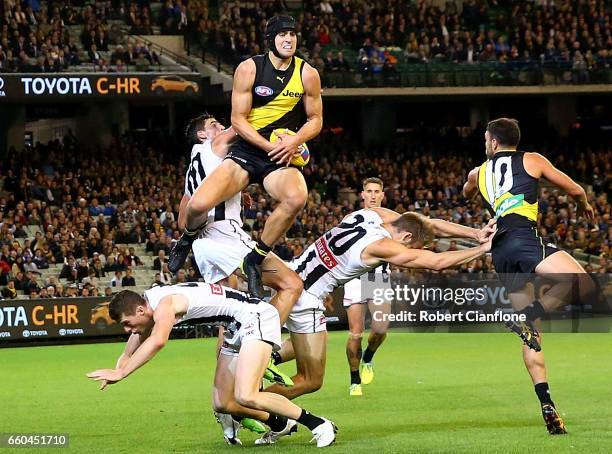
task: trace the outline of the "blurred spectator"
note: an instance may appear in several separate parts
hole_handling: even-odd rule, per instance
[[[132,270],[131,268],[127,268],[126,275],[122,278],[121,282],[121,286],[124,287],[132,286],[136,286],[136,282],[135,279],[132,274]]]

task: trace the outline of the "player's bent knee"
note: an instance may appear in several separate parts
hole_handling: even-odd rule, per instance
[[[298,191],[288,194],[282,201],[287,207],[290,211],[297,214],[298,212],[302,210],[305,205],[307,201],[307,192],[303,191]]]
[[[212,207],[204,200],[198,197],[192,197],[187,204],[187,212],[193,215],[208,212]]]
[[[258,408],[257,403],[256,394],[252,392],[246,392],[236,389],[234,396],[237,403],[242,406],[250,408]]]

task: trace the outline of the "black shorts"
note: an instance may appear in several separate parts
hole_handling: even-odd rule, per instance
[[[537,226],[517,227],[500,232],[494,237],[491,250],[493,263],[500,279],[509,293],[522,288],[531,277],[526,274],[534,273],[537,265],[550,255],[560,251],[557,247],[551,244],[545,244],[542,239],[537,233]]]
[[[266,152],[250,144],[241,138],[237,138],[237,140],[231,145],[228,153],[225,159],[231,159],[248,172],[249,176],[249,182],[262,184],[265,177],[274,171],[286,166],[273,162],[268,156]]]

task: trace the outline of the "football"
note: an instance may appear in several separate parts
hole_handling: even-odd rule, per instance
[[[306,166],[309,162],[310,157],[310,153],[307,145],[308,144],[304,143],[298,147],[299,154],[295,155],[290,162],[291,165],[298,167],[302,167]],[[275,129],[272,133],[270,137],[270,142],[276,142],[279,138],[278,134],[282,134],[295,135],[296,133],[291,130],[282,128],[280,129]]]

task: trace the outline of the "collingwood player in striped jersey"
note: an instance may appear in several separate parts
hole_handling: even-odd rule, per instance
[[[569,302],[570,298],[558,296],[568,294],[568,287],[578,292],[581,302],[592,300],[587,294],[596,290],[595,286],[582,267],[571,255],[552,244],[545,244],[537,231],[539,178],[546,178],[549,182],[570,194],[577,203],[578,212],[588,221],[593,219],[594,215],[583,188],[551,164],[549,160],[537,153],[517,151],[521,136],[518,120],[508,118],[499,118],[488,123],[484,136],[487,161],[470,172],[463,191],[466,198],[472,198],[480,193],[491,211],[497,219],[498,231],[493,239],[492,254],[493,263],[500,279],[506,288],[514,309],[527,316],[527,324],[506,324],[524,340],[522,355],[542,408],[542,414],[549,433],[553,435],[566,433],[565,426],[551,399],[544,358],[539,341],[540,333],[531,325],[547,311],[554,310]],[[558,282],[538,301],[526,285],[530,273],[544,274]]]
[[[241,191],[209,211],[207,224],[200,232],[192,247],[196,263],[205,282],[212,283],[222,283],[236,288],[235,277],[231,275],[237,271],[243,258],[255,245],[251,238],[242,228]],[[180,228],[184,228],[186,207],[193,194],[216,168],[223,162],[232,141],[236,136],[232,128],[226,129],[212,116],[206,114],[195,118],[189,122],[186,133],[187,139],[195,142],[191,152],[191,161],[186,175],[185,192],[180,205],[178,223]],[[278,291],[272,301],[279,312],[283,323],[289,312],[301,293],[302,283],[298,276],[275,254],[269,253],[263,263],[263,283]]]
[[[347,314],[349,333],[346,346],[346,353],[351,378],[349,392],[350,396],[362,396],[362,390],[361,383],[368,384],[372,382],[374,376],[372,360],[375,353],[385,339],[389,324],[388,318],[372,317],[368,345],[363,355],[361,343],[365,324],[366,307],[372,315],[375,309],[381,313],[389,314],[391,304],[386,303],[375,305],[373,301],[362,298],[361,293],[361,278],[356,278],[344,284],[344,291],[343,304]],[[384,196],[384,185],[382,179],[371,177],[363,180],[361,196],[365,208],[381,207]],[[386,262],[368,273],[381,274],[388,282],[390,273],[389,264]]]
[[[345,217],[342,222],[319,238],[290,264],[304,281],[304,290],[285,324],[291,334],[291,342],[284,342],[281,351],[272,356],[277,364],[296,358],[297,373],[293,380],[295,385],[290,387],[272,386],[267,389],[291,398],[318,390],[323,382],[326,358],[326,320],[324,314],[324,300],[334,289],[374,269],[385,262],[400,267],[439,270],[466,263],[481,256],[489,250],[494,227],[492,223],[479,230],[436,219],[430,219],[413,212],[401,214],[382,208],[372,208],[357,211]],[[436,253],[421,249],[432,232],[436,236],[453,236],[477,239],[481,244],[476,247],[459,251],[451,251]]]
[[[158,286],[144,292],[144,297],[127,289],[115,295],[109,305],[109,316],[124,327],[125,331],[131,334],[115,369],[101,369],[86,374],[89,378],[101,382],[101,390],[124,379],[154,357],[168,341],[173,326],[185,322],[228,322],[235,328],[226,332],[226,339],[220,353],[215,378],[215,392],[212,400],[217,410],[258,419],[280,430],[295,431],[296,422],[307,426],[312,432],[318,448],[327,446],[334,442],[336,429],[332,422],[311,414],[279,395],[259,390],[261,379],[273,349],[280,349],[281,336],[278,312],[270,305],[239,291],[215,284],[197,283],[186,283],[170,286]]]

